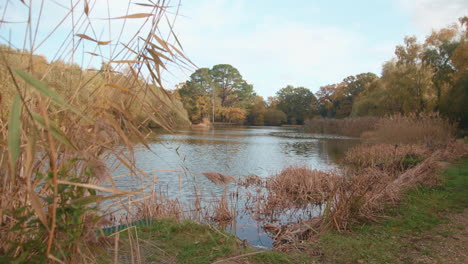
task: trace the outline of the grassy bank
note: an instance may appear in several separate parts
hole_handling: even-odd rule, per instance
[[[166,219],[154,221],[150,224],[133,228],[120,233],[118,257],[121,262],[129,261],[133,257],[136,261],[136,254],[140,254],[142,263],[308,263],[456,263],[451,260],[458,258],[457,251],[461,254],[463,249],[456,245],[448,245],[451,250],[441,246],[446,240],[450,240],[459,233],[467,231],[463,223],[452,221],[454,217],[462,215],[468,203],[466,193],[468,189],[468,158],[453,164],[441,174],[441,185],[434,187],[418,187],[405,193],[397,206],[390,206],[377,217],[379,221],[375,223],[354,224],[347,232],[327,231],[317,238],[296,248],[292,247],[285,253],[272,250],[260,252],[250,248],[231,235],[208,225],[201,225],[190,221],[178,222]],[[449,258],[445,257],[443,252],[451,252]],[[115,256],[115,251],[110,254]]]
[[[301,255],[291,256],[273,251],[257,251],[249,247],[242,241],[240,241],[235,237],[212,226],[198,224],[191,221],[178,222],[171,219],[158,219],[149,224],[135,228],[131,228],[119,234],[117,257],[120,263],[129,263],[133,261],[143,263],[188,263],[193,264],[218,263],[303,263],[307,260]],[[116,256],[115,251],[110,254]]]
[[[310,250],[314,249],[318,256],[314,259],[319,263],[452,263],[441,257],[440,250],[447,250],[439,248],[442,240],[466,229],[466,225],[456,224],[449,227],[444,226],[451,222],[454,215],[463,213],[468,203],[468,198],[466,194],[468,189],[468,159],[463,159],[459,163],[448,169],[443,174],[444,183],[440,186],[431,188],[427,187],[420,187],[407,193],[397,207],[388,208],[384,214],[390,216],[383,218],[378,224],[365,224],[353,226],[352,231],[348,233],[329,232],[320,237],[318,241],[310,246]]]

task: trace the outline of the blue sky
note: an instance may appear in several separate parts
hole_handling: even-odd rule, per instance
[[[457,21],[457,18],[468,14],[468,0],[367,0],[342,1],[332,0],[293,0],[289,1],[261,0],[182,0],[175,29],[187,55],[198,67],[211,67],[216,64],[230,64],[237,68],[246,80],[254,85],[256,92],[264,97],[272,96],[280,89],[288,84],[307,87],[315,92],[321,86],[341,81],[344,77],[365,72],[380,73],[381,65],[392,57],[395,45],[402,43],[405,35],[416,35],[420,40],[429,34],[432,28],[439,28]],[[172,89],[176,83],[186,81],[192,72],[174,67],[170,67],[171,74],[165,76],[165,88]],[[15,29],[19,24],[11,24],[0,28],[0,34],[4,39],[0,41],[4,43],[11,33],[11,40],[21,46],[24,33]],[[49,7],[43,10],[46,15],[41,28],[53,28],[53,18],[62,11],[54,2],[50,2]],[[5,20],[20,21],[25,15],[18,0],[11,4]],[[128,0],[109,0],[111,4],[111,16],[125,15]],[[52,59],[52,51],[57,51],[59,42],[52,39],[37,51]],[[106,9],[101,7],[106,1],[100,0],[89,16],[93,19],[107,17]],[[96,26],[95,30],[101,39],[106,39],[107,32]],[[68,31],[66,27],[60,29],[57,35],[64,37]],[[137,21],[133,22],[126,27],[134,30],[137,26]],[[92,62],[86,65],[99,65],[99,59],[94,58]],[[95,45],[88,43],[84,50],[94,49]],[[39,32],[39,36],[48,34],[44,31]],[[41,1],[33,1],[37,7]],[[178,1],[171,1],[172,5],[177,5]],[[138,12],[135,6],[131,12]],[[113,30],[120,27],[116,23]],[[112,34],[109,39],[119,34]],[[125,30],[124,34],[131,35]]]

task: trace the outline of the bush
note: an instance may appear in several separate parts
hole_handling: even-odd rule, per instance
[[[285,113],[283,111],[274,109],[269,109],[265,112],[264,117],[264,121],[266,125],[274,126],[278,126],[286,122],[287,121],[287,117]]]

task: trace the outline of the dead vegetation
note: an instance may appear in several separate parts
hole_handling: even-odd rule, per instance
[[[335,134],[354,137],[360,137],[363,132],[369,131],[374,129],[377,121],[380,119],[376,117],[356,117],[354,118],[335,119],[323,118],[314,118],[305,120],[304,125],[306,131],[312,133]]]
[[[436,113],[421,113],[417,114],[413,113],[408,115],[395,114],[378,120],[374,130],[369,131],[363,135],[364,138],[376,143],[401,144],[417,144],[424,145],[433,149],[442,148],[455,137],[456,129],[457,125]]]
[[[329,229],[341,231],[349,230],[352,225],[358,223],[379,221],[385,208],[397,205],[404,193],[418,186],[436,186],[441,183],[438,174],[443,167],[442,161],[452,160],[468,156],[468,150],[466,144],[454,141],[453,124],[435,114],[422,114],[406,116],[397,115],[379,120],[375,130],[366,135],[372,135],[372,141],[358,146],[347,152],[341,171],[323,172],[297,166],[287,168],[265,181],[265,189],[250,194],[254,204],[249,207],[255,214],[260,215],[259,219],[274,219],[267,217],[282,212],[291,212],[299,208],[311,211],[310,218],[303,218],[297,223],[267,223],[264,228],[275,237],[275,245],[281,248],[292,246],[297,247],[300,241],[312,238]]]
[[[236,180],[234,177],[227,175],[219,173],[211,172],[206,172],[202,174],[208,179],[215,184],[221,184],[225,185],[234,182],[236,182]]]
[[[419,145],[380,144],[373,145],[371,144],[361,144],[347,151],[343,162],[352,169],[359,170],[367,168],[377,168],[388,173],[397,173],[405,170],[419,163],[430,155],[430,151],[427,147]]]
[[[214,203],[213,214],[210,219],[222,225],[225,225],[229,223],[234,219],[235,215],[231,206],[229,206],[228,198],[227,194],[227,190],[225,190],[221,196],[221,197],[215,200]]]
[[[0,47],[0,79],[2,83],[0,111],[0,254],[5,262],[16,261],[21,262],[98,263],[100,251],[95,250],[95,230],[99,230],[109,215],[103,203],[119,197],[119,210],[126,211],[132,197],[142,193],[118,190],[110,174],[107,161],[111,159],[117,161],[134,175],[145,177],[134,165],[133,148],[135,142],[149,148],[146,139],[152,132],[148,128],[155,124],[168,130],[173,129],[179,121],[187,121],[180,103],[161,87],[162,73],[168,63],[180,63],[188,67],[190,63],[181,51],[181,47],[172,31],[173,23],[167,17],[168,1],[150,1],[139,6],[144,12],[134,14],[130,13],[131,2],[123,16],[110,17],[100,20],[88,18],[100,12],[99,1],[84,1],[86,8],[80,9],[77,1],[71,1],[71,8],[61,6],[65,12],[49,19],[47,28],[41,28],[42,10],[57,2],[39,0],[40,4],[4,5],[0,7],[2,14],[17,13],[23,17],[25,31],[24,40],[15,39]],[[126,37],[120,35],[104,40],[95,34],[94,28],[111,35],[110,21],[139,21],[141,28],[128,29],[121,23]],[[173,214],[175,208],[162,208],[156,200],[153,206],[141,209],[148,215]],[[50,61],[35,53],[52,42],[60,46]],[[163,34],[159,29],[162,21],[168,21],[169,31]],[[100,70],[93,68],[92,59],[102,62]],[[8,32],[8,21],[1,21],[2,32]],[[128,152],[122,154],[122,147],[128,148]],[[56,34],[58,27],[63,34]],[[2,40],[10,39],[2,34]]]

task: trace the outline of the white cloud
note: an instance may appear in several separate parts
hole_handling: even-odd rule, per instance
[[[400,7],[409,15],[413,24],[424,34],[428,34],[433,29],[439,29],[457,21],[460,17],[468,15],[468,2],[464,0],[401,0],[399,2]]]
[[[316,90],[321,85],[339,81],[344,77],[368,70],[367,65],[358,63],[359,58],[366,49],[367,44],[364,37],[354,31],[333,26],[329,26],[299,23],[279,17],[266,16],[259,20],[262,24],[250,24],[249,27],[242,28],[243,19],[249,19],[244,15],[249,12],[247,5],[239,4],[233,6],[232,2],[222,1],[215,5],[208,3],[198,5],[196,9],[190,11],[191,17],[187,18],[179,18],[179,22],[176,26],[188,55],[201,67],[210,67],[216,64],[227,63],[237,67],[245,79],[254,84],[255,90],[260,94],[266,96],[274,95],[276,91],[289,84],[303,86]],[[190,73],[176,74],[181,82],[186,79]]]

